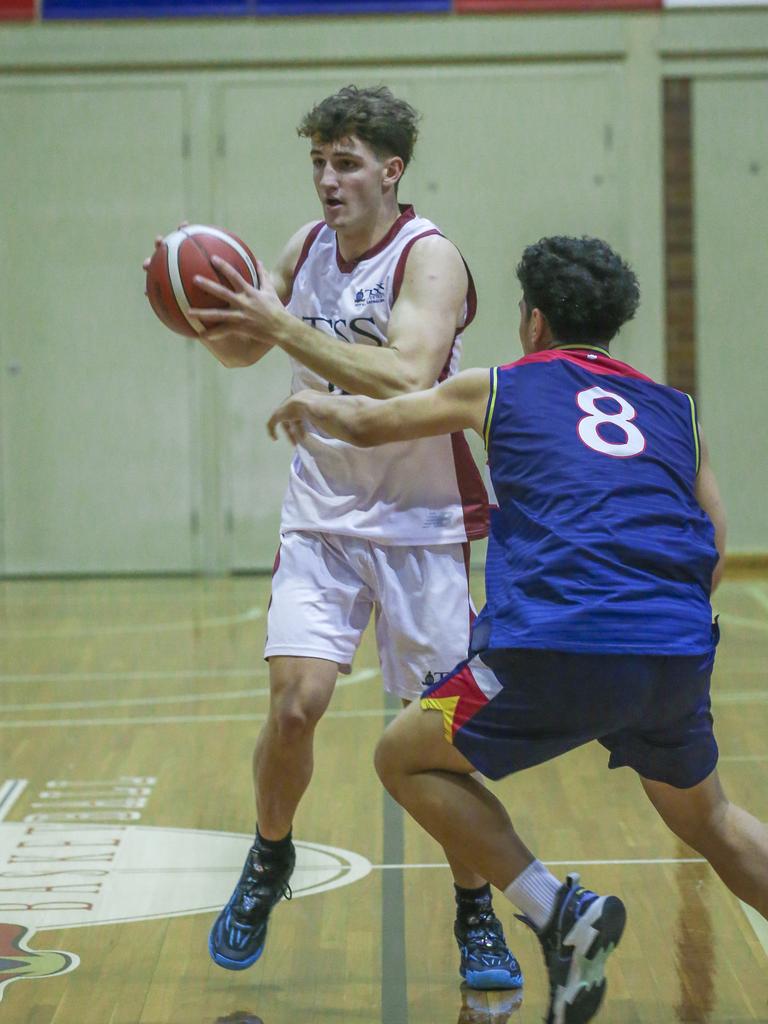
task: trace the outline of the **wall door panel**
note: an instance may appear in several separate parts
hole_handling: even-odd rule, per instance
[[[729,521],[729,551],[765,551],[768,546],[764,498],[768,490],[768,461],[765,456],[765,428],[762,417],[768,373],[768,347],[765,342],[768,307],[766,240],[768,236],[768,132],[768,78],[704,79],[694,84],[693,103],[697,351],[699,407],[704,433],[724,497]]]
[[[4,569],[13,573],[180,570],[193,568],[191,449],[192,362],[189,343],[163,329],[146,304],[141,261],[162,225],[174,225],[184,207],[184,94],[182,88],[102,79],[60,84],[50,79],[3,90],[0,100],[0,192],[15,199],[0,206],[0,288],[4,325],[0,337],[0,436]]]

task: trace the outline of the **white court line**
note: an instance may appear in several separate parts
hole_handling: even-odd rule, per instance
[[[743,910],[753,929],[756,935],[758,940],[768,956],[768,923],[755,909],[741,901],[739,901]]]
[[[0,712],[17,711],[39,711],[156,705],[188,704],[219,700],[235,700],[261,696],[268,696],[270,692],[269,687],[231,691],[217,691],[200,694],[169,695],[133,698],[104,699],[88,701],[43,702],[19,704],[0,704]],[[341,676],[336,683],[337,688],[358,684],[379,675],[378,669],[366,669],[348,676]]]
[[[0,821],[4,820],[27,786],[29,780],[17,779],[15,780],[5,780],[0,787]]]
[[[85,627],[81,626],[39,629],[0,629],[0,639],[47,637],[58,638],[78,636],[106,635],[130,633],[149,633],[211,628],[234,625],[263,618],[263,608],[255,606],[237,615],[197,620],[186,620],[181,622],[142,624],[127,624],[108,626]]]
[[[707,863],[704,858],[654,858],[650,859],[611,859],[589,860],[544,861],[546,865],[553,867],[558,866],[634,866]],[[438,863],[370,864],[373,870],[383,870],[394,869],[398,870],[413,869],[446,869],[450,866],[444,862]]]
[[[39,720],[0,720],[0,729],[15,728],[51,728],[100,727],[112,725],[146,725],[183,724],[199,724],[244,721],[264,721],[267,713],[243,713],[227,715],[195,715],[91,718],[75,719],[67,718]],[[399,708],[383,708],[377,709],[368,709],[344,711],[329,711],[322,715],[324,719],[362,718],[371,717],[393,717],[400,712]],[[44,705],[40,710],[46,710]]]
[[[77,672],[9,675],[0,675],[0,683],[95,682],[101,682],[145,680],[180,679],[262,676],[268,673],[266,665],[253,668],[223,669],[196,669],[160,671],[102,672],[81,673]]]
[[[755,583],[746,586],[747,592],[761,605],[764,610],[768,611],[768,593],[763,585]]]
[[[763,631],[768,631],[768,620],[757,620],[725,613],[720,615],[720,621],[721,625],[726,627],[732,624],[760,630]]]
[[[716,704],[753,704],[768,703],[768,690],[764,689],[752,690],[725,692],[712,694],[712,701]]]

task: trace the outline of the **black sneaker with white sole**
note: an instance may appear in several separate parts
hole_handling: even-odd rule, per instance
[[[550,998],[545,1024],[586,1024],[598,1011],[606,990],[605,963],[621,939],[626,919],[625,905],[615,896],[603,896],[579,886],[579,874],[571,873],[558,893],[552,916],[547,924],[538,934],[544,955],[549,976]]]

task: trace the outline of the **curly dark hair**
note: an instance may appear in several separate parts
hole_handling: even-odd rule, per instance
[[[516,271],[528,311],[537,308],[544,314],[555,339],[561,342],[609,342],[618,332],[622,325],[632,319],[638,307],[640,295],[637,279],[631,267],[605,242],[596,238],[556,236],[543,239],[525,249]]]
[[[353,85],[348,85],[320,102],[304,116],[297,130],[299,136],[318,140],[322,143],[335,142],[352,134],[368,144],[379,157],[400,156],[406,168],[411,159],[418,134],[417,124],[420,115],[406,101],[396,98],[386,86],[359,88]]]

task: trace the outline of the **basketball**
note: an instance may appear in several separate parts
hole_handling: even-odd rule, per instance
[[[217,272],[211,261],[212,256],[217,255],[233,266],[247,282],[256,287],[260,287],[255,258],[245,243],[236,236],[219,228],[202,225],[188,225],[169,234],[155,250],[147,270],[146,291],[151,306],[158,318],[175,333],[194,338],[208,326],[189,313],[190,308],[226,308],[226,303],[209,294],[194,284],[194,278],[198,275],[230,287],[230,283]]]

